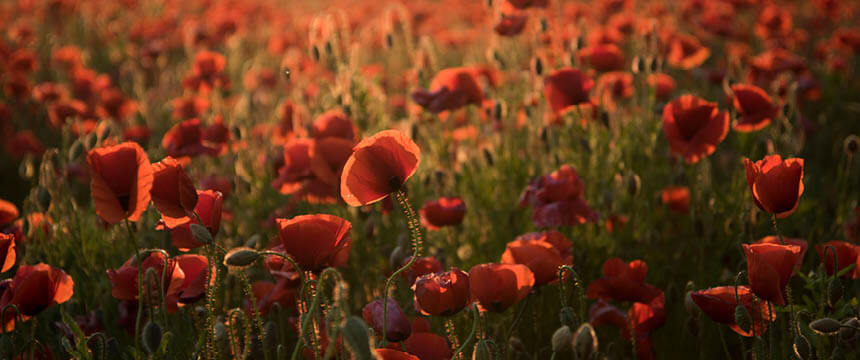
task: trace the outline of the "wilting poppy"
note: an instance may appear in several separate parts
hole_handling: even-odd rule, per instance
[[[647,274],[648,270],[647,264],[641,260],[635,260],[627,263],[620,259],[614,257],[605,261],[603,265],[603,277],[594,281],[587,287],[586,294],[588,298],[597,299],[612,299],[616,301],[624,301],[649,302],[659,290],[651,285],[645,283],[645,278]]]
[[[410,267],[401,273],[401,276],[405,279],[407,284],[414,284],[415,280],[422,275],[434,273],[443,272],[442,264],[434,257],[430,256],[425,257],[420,257],[415,260]],[[412,257],[410,256],[404,259],[400,265],[402,266],[408,263]]]
[[[465,203],[458,197],[443,197],[433,201],[429,201],[419,210],[421,223],[429,230],[436,230],[442,228],[440,227],[459,225],[462,221],[466,211]]]
[[[205,297],[207,287],[214,284],[216,267],[211,266],[212,276],[207,286],[207,278],[209,278],[208,260],[205,256],[192,254],[184,254],[174,258],[179,268],[184,274],[184,279],[177,292],[166,297],[165,300],[169,312],[173,312],[177,311],[179,307],[198,301]]]
[[[668,64],[680,69],[688,70],[700,66],[710,55],[710,51],[707,47],[702,45],[697,38],[691,35],[681,34],[674,34],[668,44],[668,53],[666,59]]]
[[[99,217],[109,224],[115,224],[125,219],[132,221],[137,221],[148,206],[150,201],[150,191],[153,181],[153,172],[152,167],[144,151],[136,142],[125,142],[121,144],[91,150],[87,155],[87,159],[90,169],[91,180],[90,187],[96,210]]]
[[[336,137],[352,141],[355,139],[357,131],[353,121],[345,114],[339,110],[329,110],[315,119],[312,126],[312,136],[317,139],[322,139],[328,137]]]
[[[413,92],[412,95],[413,100],[427,110],[433,113],[455,110],[470,104],[475,105],[479,105],[483,102],[484,96],[482,89],[476,77],[477,76],[475,68],[469,67],[456,67],[442,70],[436,74],[431,82],[429,90],[420,89]]]
[[[318,272],[329,266],[341,266],[345,264],[345,259],[348,255],[351,244],[349,233],[352,226],[350,222],[337,216],[322,214],[302,215],[289,219],[277,219],[279,238],[285,250],[304,271]]]
[[[786,304],[785,288],[794,271],[802,261],[800,245],[785,245],[761,243],[762,244],[743,244],[742,246],[747,259],[748,275],[751,290],[759,297],[781,306]]]
[[[392,349],[382,348],[373,349],[377,358],[381,360],[420,360],[418,357],[409,353]]]
[[[174,157],[191,157],[203,154],[214,156],[220,152],[220,149],[212,146],[203,142],[203,129],[201,128],[200,119],[193,119],[187,120],[175,125],[165,133],[162,139],[161,146],[166,150],[168,155]]]
[[[688,164],[692,164],[713,153],[717,145],[725,139],[729,129],[729,114],[725,111],[719,111],[716,104],[691,95],[683,95],[665,106],[663,113],[663,131],[673,153],[682,156]]]
[[[501,312],[528,296],[535,282],[534,274],[527,266],[516,264],[497,264],[490,263],[473,266],[469,271],[470,293],[473,299],[477,300],[482,309],[497,312]]]
[[[844,241],[830,241],[821,245],[815,246],[820,259],[824,263],[827,274],[832,276],[834,271],[839,272],[850,266],[855,264],[860,254],[860,246],[855,245]],[[860,278],[860,269],[855,268],[841,276],[855,279]]]
[[[515,240],[507,244],[506,249],[501,258],[501,264],[519,264],[526,265],[534,274],[536,287],[553,281],[558,278],[558,268],[563,265],[571,265],[573,260],[571,243],[564,235],[557,231],[538,232],[518,236]]]
[[[661,200],[664,205],[668,205],[672,211],[681,214],[685,214],[689,213],[690,203],[690,191],[688,187],[684,186],[671,186],[664,188],[661,192]]]
[[[197,193],[192,181],[184,170],[182,165],[176,160],[169,156],[159,162],[152,165],[153,171],[153,184],[150,193],[155,206],[161,214],[166,226],[172,228],[189,220],[188,213],[194,209],[198,201]]]
[[[532,215],[532,222],[538,227],[551,227],[580,225],[597,218],[597,214],[589,208],[584,198],[585,184],[572,166],[565,164],[552,173],[544,175],[530,182],[526,188],[520,196],[519,203],[522,208],[531,204],[533,208]]]
[[[185,275],[175,259],[168,259],[160,252],[150,252],[142,261],[142,273],[145,275],[149,269],[153,269],[156,275],[154,279],[143,278],[144,284],[150,287],[149,293],[157,294],[160,289],[164,290],[165,297],[176,296],[185,281]],[[111,295],[118,300],[134,301],[139,299],[137,255],[132,255],[120,268],[105,270],[112,285]],[[165,283],[161,284],[161,278],[165,278]],[[165,273],[165,261],[167,264]]]
[[[12,203],[6,200],[0,199],[0,226],[10,223],[14,220],[19,217],[19,211],[16,206]]]
[[[15,236],[11,234],[0,233],[0,273],[5,272],[9,270],[15,265],[16,257],[16,251]]]
[[[754,200],[757,206],[764,211],[773,214],[778,218],[783,218],[788,216],[796,210],[801,196],[804,190],[803,180],[804,160],[799,158],[790,158],[783,160],[780,155],[767,155],[764,159],[754,162],[748,159],[744,159],[747,182],[752,192]]]
[[[409,320],[403,312],[395,300],[389,297],[386,302],[388,307],[387,316],[387,324],[385,327],[386,340],[393,342],[399,342],[409,337],[411,333],[411,324]],[[362,310],[362,316],[366,323],[372,327],[376,333],[382,335],[383,329],[384,307],[382,299],[377,299],[364,306]]]
[[[746,286],[721,286],[692,292],[691,297],[693,301],[708,317],[717,322],[728,325],[735,332],[745,337],[762,336],[767,329],[767,321],[775,321],[777,315],[769,310],[768,302],[761,300],[756,300],[750,288]],[[744,306],[750,316],[752,327],[746,330],[741,329],[735,321],[735,308],[739,305]]]
[[[732,103],[739,116],[738,122],[733,127],[736,131],[745,132],[755,131],[761,129],[769,124],[778,113],[779,109],[772,101],[766,92],[762,89],[753,85],[736,84],[731,86],[732,94]]]
[[[558,115],[578,105],[586,104],[590,104],[589,94],[595,82],[578,69],[570,68],[563,68],[555,71],[545,78],[544,83],[544,95],[554,114]]]
[[[219,231],[222,214],[223,197],[220,192],[209,190],[197,190],[197,203],[194,210],[197,216],[191,216],[183,222],[179,222],[173,227],[167,225],[166,221],[160,221],[155,228],[158,230],[169,230],[172,244],[177,247],[180,251],[185,251],[205,245],[194,236],[190,226],[192,224],[198,224],[204,226],[214,238]]]
[[[62,270],[46,264],[41,263],[36,265],[21,265],[13,278],[0,282],[0,308],[4,308],[8,305],[15,305],[20,312],[22,321],[26,321],[51,306],[63,303],[70,299],[74,291],[74,280]],[[3,328],[7,331],[12,331],[15,327],[16,315],[14,310],[8,309],[3,316]]]
[[[469,275],[462,271],[456,268],[451,268],[449,272],[428,273],[417,278],[412,286],[414,293],[414,304],[417,311],[425,315],[444,316],[450,316],[460,311],[468,304],[470,297],[470,282]]]
[[[361,141],[353,148],[353,152],[347,161],[342,172],[340,189],[342,198],[349,206],[358,206],[370,204],[383,199],[391,193],[399,190],[408,178],[416,172],[420,159],[420,149],[411,139],[401,132],[394,130],[385,130]]]

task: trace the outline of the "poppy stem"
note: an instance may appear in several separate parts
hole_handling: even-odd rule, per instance
[[[420,253],[422,242],[421,226],[413,208],[411,205],[407,196],[403,190],[396,190],[393,194],[400,205],[402,212],[407,219],[407,223],[411,236],[413,248],[413,253],[409,261],[398,269],[388,277],[385,283],[382,296],[383,300],[383,314],[382,335],[381,346],[384,347],[387,343],[386,332],[387,334],[387,321],[388,309],[387,304],[389,287],[399,274],[410,268],[417,259]]]
[[[259,253],[262,256],[270,255],[279,257],[285,260],[291,264],[298,275],[299,276],[300,284],[299,294],[304,294],[305,277],[302,270],[295,261],[287,254],[274,251],[264,251]]]
[[[480,319],[480,313],[475,302],[472,304],[473,324],[471,331],[469,335],[463,343],[454,353],[452,357],[455,360],[460,358],[460,354],[464,352],[466,348],[475,336],[476,332]]]
[[[250,299],[252,315],[255,324],[258,332],[257,339],[259,341],[261,350],[263,346],[264,328],[259,309],[257,306],[257,302],[252,290],[251,285],[247,277],[244,272],[240,271],[239,273],[239,277],[242,283],[245,292],[245,296]],[[270,357],[268,352],[264,351],[264,354],[267,360]]]
[[[512,322],[510,327],[506,333],[504,339],[504,343],[509,343],[509,340],[517,326],[525,311],[529,304],[529,300],[531,297],[531,293],[523,299],[523,303]],[[509,357],[508,349],[505,349],[505,360]]]
[[[136,253],[136,258],[138,277],[138,305],[135,324],[135,352],[140,354],[140,338],[139,334],[141,318],[143,310],[143,299],[141,295],[143,294],[143,275],[142,266],[143,256],[136,237],[133,231],[129,220],[125,218],[125,223],[128,234],[134,245]]]
[[[457,337],[455,325],[452,318],[447,318],[444,323],[445,328],[445,332],[447,336],[450,346],[459,350],[460,346],[459,341]],[[454,360],[458,360],[456,352],[451,359]]]
[[[585,318],[585,296],[583,287],[578,274],[571,265],[564,265],[559,267],[558,274],[559,282],[561,290],[560,297],[563,306],[568,306],[566,294],[566,290],[564,278],[564,273],[569,272],[573,280],[573,284],[578,296],[578,305],[577,314],[581,320]]]
[[[775,214],[772,214],[772,222],[774,230],[776,233],[782,245],[785,245],[785,242],[778,228],[777,224],[777,220]]]

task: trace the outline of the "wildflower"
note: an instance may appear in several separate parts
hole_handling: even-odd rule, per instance
[[[152,167],[144,151],[136,142],[125,142],[121,144],[91,150],[87,156],[91,177],[90,189],[95,204],[97,215],[109,224],[115,224],[124,219],[132,221],[137,221],[148,206],[150,201],[150,191],[153,181],[153,172]]]

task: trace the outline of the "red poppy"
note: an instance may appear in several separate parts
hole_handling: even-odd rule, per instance
[[[294,309],[296,306],[296,296],[298,291],[296,287],[292,286],[284,279],[278,279],[277,283],[266,281],[257,281],[252,284],[252,289],[253,295],[257,304],[257,309],[262,316],[268,314],[272,306],[276,303],[280,305],[284,309]],[[250,300],[245,304],[246,309],[250,309]]]
[[[681,214],[685,214],[689,213],[690,203],[690,191],[688,187],[684,186],[671,186],[663,189],[661,192],[661,200],[664,205],[668,205],[672,211]]]
[[[645,283],[645,278],[647,274],[648,270],[647,264],[641,260],[636,260],[626,263],[621,259],[613,257],[605,261],[603,265],[603,277],[594,281],[587,287],[586,294],[588,298],[595,299],[612,299],[616,301],[623,301],[650,302],[659,290],[651,285]]]
[[[627,314],[620,310],[603,299],[598,299],[598,301],[592,304],[589,309],[589,322],[592,326],[613,325],[623,330],[627,328],[628,320]]]
[[[624,55],[621,50],[617,45],[609,43],[603,43],[586,47],[579,51],[578,56],[596,70],[600,72],[618,71],[623,69],[625,60]]]
[[[297,263],[304,271],[318,272],[327,267],[344,265],[348,256],[351,243],[349,232],[352,226],[350,222],[337,216],[321,214],[302,215],[289,219],[277,219],[279,238],[285,250]]]
[[[780,155],[767,155],[764,159],[754,162],[748,159],[744,159],[747,182],[752,192],[754,200],[757,206],[764,211],[773,214],[778,218],[785,218],[794,212],[798,205],[800,197],[804,190],[803,180],[804,160],[799,158],[790,158],[783,160]]]
[[[308,179],[312,175],[311,160],[314,144],[313,139],[297,139],[293,138],[283,145],[283,165],[278,171],[278,177],[272,183],[273,187],[283,194],[290,194],[294,193],[302,188],[304,181]]]
[[[6,200],[0,199],[0,226],[10,223],[14,220],[19,217],[19,211],[16,206],[12,203]]]
[[[795,265],[795,269],[799,270],[802,264],[802,260],[805,256],[808,249],[808,243],[803,239],[783,237],[782,236],[781,240],[779,236],[770,235],[772,236],[767,236],[755,242],[755,244],[772,244],[783,245],[783,241],[785,245],[795,245],[800,247],[799,261]]]
[[[710,55],[710,51],[707,47],[702,45],[697,38],[691,35],[681,34],[674,34],[669,43],[668,53],[666,59],[668,64],[680,69],[687,70],[695,68],[701,65]]]
[[[101,219],[110,224],[115,224],[125,219],[132,221],[137,221],[149,205],[150,199],[150,191],[153,181],[153,172],[152,167],[144,151],[136,142],[125,142],[121,144],[91,150],[87,155],[87,159],[90,169],[91,180],[90,187],[97,213]]]
[[[185,279],[185,274],[182,269],[178,267],[176,259],[166,259],[164,255],[160,252],[150,252],[142,261],[143,266],[142,273],[145,275],[149,269],[153,269],[156,275],[154,279],[143,279],[145,286],[150,286],[150,293],[157,294],[163,286],[165,297],[176,296],[183,284]],[[139,297],[138,290],[138,270],[136,258],[138,256],[133,255],[118,269],[108,269],[106,273],[112,285],[111,295],[118,300],[136,301]],[[161,284],[161,278],[165,278],[165,283]],[[167,262],[165,274],[165,261]]]
[[[631,73],[620,71],[613,71],[602,74],[598,79],[597,84],[597,92],[595,102],[603,106],[610,112],[615,110],[619,101],[632,97],[634,92],[633,77]]]
[[[824,263],[827,274],[831,276],[834,274],[834,268],[839,272],[856,263],[860,253],[860,246],[855,245],[844,241],[830,241],[821,245],[815,246],[820,259]],[[855,279],[860,278],[860,269],[855,268],[841,276]],[[834,265],[834,260],[837,263]]]
[[[198,96],[191,96],[187,97],[180,97],[172,100],[173,111],[172,116],[175,118],[182,120],[188,120],[202,117],[208,109],[210,105],[209,101],[206,98]]]
[[[161,143],[162,147],[166,149],[168,155],[174,157],[191,157],[203,154],[214,156],[220,152],[220,149],[203,143],[203,131],[201,127],[200,120],[196,119],[187,120],[175,125],[165,133]]]
[[[444,69],[437,73],[431,82],[429,90],[420,89],[413,92],[412,95],[413,100],[427,110],[433,113],[455,110],[470,104],[475,105],[480,105],[484,99],[484,93],[477,79],[476,69],[471,67],[456,67]]]
[[[335,137],[353,141],[356,137],[356,127],[352,119],[339,110],[329,110],[316,118],[313,123],[312,128],[312,136],[317,139],[322,139],[328,137]]]
[[[310,147],[310,168],[314,176],[324,183],[335,186],[339,185],[342,170],[348,158],[352,155],[354,143],[351,139],[349,140],[337,137],[326,137],[321,139],[315,140],[313,146]]]
[[[395,300],[389,297],[386,302],[388,307],[387,316],[387,324],[385,327],[386,340],[393,342],[399,342],[409,337],[411,333],[411,324],[409,320],[403,312]],[[364,306],[362,310],[362,316],[366,323],[372,327],[375,333],[382,335],[384,314],[383,299],[377,299]]]
[[[802,263],[801,250],[800,246],[794,245],[785,245],[761,243],[762,244],[742,244],[747,261],[750,288],[758,297],[781,306],[786,304],[785,288],[794,271]]]
[[[426,315],[443,316],[449,316],[455,314],[464,308],[468,303],[470,299],[470,280],[469,275],[457,268],[452,268],[447,272],[428,273],[417,278],[412,286],[414,293],[414,305],[416,310],[422,314]]]
[[[223,198],[227,199],[232,192],[233,188],[233,181],[230,177],[214,174],[210,174],[200,180],[200,190],[211,190],[216,191],[221,193]]]
[[[16,249],[15,236],[11,234],[0,233],[0,274],[9,270],[15,265],[16,257]]]
[[[535,283],[535,277],[531,270],[525,265],[513,264],[497,264],[490,263],[473,266],[469,272],[471,298],[477,300],[481,309],[496,312],[501,312],[528,296]]]
[[[196,189],[180,163],[169,156],[159,162],[152,165],[153,171],[153,183],[150,191],[153,203],[161,214],[166,226],[172,228],[189,221],[188,213],[194,209],[198,199]]]
[[[589,208],[584,198],[585,185],[572,166],[565,164],[552,173],[544,175],[530,182],[521,195],[519,201],[521,208],[529,205],[533,206],[532,221],[537,227],[551,227],[580,225],[597,218],[597,214]]]
[[[42,103],[50,103],[67,98],[68,96],[68,90],[64,86],[51,82],[44,82],[33,87],[32,94],[33,99]]]
[[[404,352],[392,349],[378,348],[373,350],[376,354],[378,359],[383,360],[422,360],[419,358],[411,354]]]
[[[676,88],[676,83],[674,79],[670,76],[666,74],[660,73],[655,73],[649,75],[647,80],[650,86],[655,89],[655,95],[658,100],[667,101]]]
[[[13,159],[20,160],[28,155],[32,155],[37,158],[41,157],[45,150],[45,147],[42,143],[31,130],[22,130],[14,133],[10,139],[4,139],[5,150]]]
[[[750,288],[746,286],[721,286],[692,292],[691,297],[693,301],[708,317],[717,322],[726,324],[735,332],[745,337],[762,336],[767,330],[767,321],[775,321],[777,315],[769,310],[769,304],[762,300],[756,300]],[[735,308],[739,305],[744,306],[750,315],[752,327],[747,330],[741,329],[735,321]]]
[[[581,71],[573,68],[564,68],[555,71],[545,78],[544,83],[544,95],[554,114],[558,115],[576,106],[586,104],[590,104],[589,94],[595,82]]]
[[[401,276],[405,279],[407,284],[413,284],[417,278],[426,274],[443,272],[443,268],[440,262],[434,257],[429,256],[425,257],[420,257],[414,261],[412,265],[406,270],[401,273]],[[400,265],[402,266],[408,263],[413,257],[409,256],[404,259]]]
[[[129,126],[124,129],[122,138],[126,141],[132,141],[142,145],[146,145],[149,141],[151,134],[150,129],[145,125],[137,125],[133,126]]]
[[[713,153],[717,145],[725,139],[729,129],[729,114],[725,111],[719,111],[716,104],[691,95],[683,95],[665,106],[663,113],[663,131],[673,153],[682,156],[688,164],[692,164]]]
[[[203,246],[203,243],[198,240],[192,233],[190,224],[199,224],[205,227],[213,237],[219,232],[222,213],[223,197],[220,192],[209,190],[197,190],[197,203],[194,209],[197,216],[190,216],[185,222],[177,222],[175,226],[170,226],[164,221],[160,221],[156,226],[156,230],[169,230],[172,244],[181,251],[186,251]],[[198,216],[202,223],[198,222]]]
[[[528,16],[524,14],[508,14],[502,13],[498,23],[493,28],[495,32],[501,36],[512,37],[520,34],[525,28],[528,18]]]
[[[214,89],[219,88],[225,88],[229,87],[229,79],[224,72],[226,61],[223,55],[209,51],[201,51],[195,55],[193,64],[191,74],[183,79],[183,87],[205,94]]]
[[[755,31],[756,35],[763,39],[767,39],[772,37],[789,36],[793,28],[792,14],[785,7],[774,5],[768,5],[762,9],[755,27]]]
[[[419,210],[421,223],[429,230],[436,230],[442,228],[440,227],[459,225],[465,216],[466,208],[465,204],[460,197],[443,197],[433,201],[429,201]]]
[[[403,343],[410,354],[414,354],[418,360],[448,360],[452,358],[452,354],[451,345],[447,342],[446,338],[429,332],[414,333],[407,339]]]
[[[208,260],[205,256],[198,255],[186,254],[174,258],[179,268],[184,274],[184,279],[178,290],[175,294],[168,295],[165,299],[168,312],[176,312],[179,307],[198,301],[205,297],[207,287],[214,284],[216,267],[211,266],[212,276],[208,285],[206,279],[209,277]]]
[[[361,141],[353,148],[353,152],[347,161],[342,172],[340,188],[342,198],[349,206],[356,206],[367,205],[383,199],[391,193],[400,189],[408,178],[416,172],[420,159],[420,150],[416,144],[404,134],[396,130],[385,130]]]
[[[569,265],[573,264],[572,247],[570,241],[561,233],[555,230],[544,232],[534,232],[518,236],[515,240],[507,244],[506,249],[501,258],[501,264],[519,264],[526,265],[534,274],[536,287],[554,281],[558,278],[558,268],[563,265]]]
[[[137,112],[138,104],[134,101],[128,98],[120,91],[114,88],[109,88],[100,92],[99,96],[100,98],[96,113],[99,117],[107,119],[108,118],[120,123]]]
[[[519,9],[536,8],[544,8],[548,6],[549,0],[505,0],[515,8]]]
[[[36,265],[21,265],[13,278],[0,282],[0,308],[4,308],[8,305],[15,305],[21,313],[21,320],[26,321],[49,307],[66,302],[72,297],[74,290],[74,280],[62,270],[46,264],[41,263]],[[3,327],[6,332],[11,331],[16,327],[15,310],[8,310],[3,316]]]
[[[769,124],[778,113],[779,109],[771,100],[767,93],[759,87],[752,85],[736,84],[731,86],[733,106],[739,115],[738,121],[733,127],[736,131],[745,132],[755,131],[761,129]]]

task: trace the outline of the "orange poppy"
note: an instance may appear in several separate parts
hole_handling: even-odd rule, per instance
[[[555,71],[545,78],[544,83],[544,95],[554,114],[558,115],[576,106],[590,104],[589,94],[595,82],[578,69],[570,68],[564,68]]]
[[[496,312],[501,312],[528,296],[535,283],[535,276],[527,266],[518,264],[499,264],[490,263],[473,266],[469,272],[470,294],[473,299],[477,300],[481,309]]]
[[[361,141],[353,148],[353,152],[344,166],[341,178],[340,190],[342,198],[349,206],[358,206],[370,204],[383,199],[393,192],[400,190],[406,180],[416,172],[420,159],[420,150],[416,144],[402,132],[395,130],[385,130]]]
[[[427,202],[419,211],[421,224],[430,230],[436,230],[442,227],[458,225],[462,222],[466,212],[466,206],[460,197],[443,197],[433,201]]]
[[[170,128],[164,135],[162,139],[161,146],[166,150],[168,155],[176,158],[187,157],[191,157],[203,154],[214,156],[220,152],[220,149],[203,142],[203,130],[201,126],[200,119],[194,119],[186,120]]]
[[[856,263],[860,257],[860,246],[843,241],[830,241],[816,247],[817,252],[825,267],[826,272],[830,277],[836,272],[840,272],[846,268]],[[860,269],[855,268],[841,276],[848,278],[855,279],[860,278]]]
[[[791,158],[783,160],[780,155],[768,155],[764,159],[754,162],[748,159],[744,159],[747,182],[752,192],[754,200],[757,206],[764,211],[773,214],[778,218],[783,218],[788,216],[796,210],[801,196],[804,190],[803,180],[804,160],[799,158]]]
[[[388,307],[387,316],[387,322],[385,332],[387,340],[393,342],[399,342],[408,338],[411,334],[411,323],[395,300],[389,297],[386,302]],[[383,299],[377,299],[364,306],[362,310],[362,316],[366,323],[371,326],[376,334],[382,334],[384,311]]]
[[[690,203],[690,191],[688,187],[684,186],[671,186],[663,189],[661,193],[661,200],[664,205],[668,205],[671,211],[681,214],[685,214],[689,213]]]
[[[10,305],[15,305],[21,313],[21,321],[26,321],[49,307],[66,302],[72,297],[74,290],[74,280],[62,270],[46,264],[41,263],[36,265],[21,265],[13,278],[0,282],[0,308]],[[15,311],[7,311],[3,316],[3,328],[7,331],[11,331],[16,327]]]
[[[176,259],[166,259],[164,255],[160,252],[150,252],[142,261],[143,275],[150,269],[154,270],[157,276],[153,279],[143,279],[145,285],[151,288],[150,293],[158,293],[163,286],[165,297],[176,296],[184,283],[185,277],[185,273],[178,266]],[[112,285],[111,295],[118,300],[136,301],[139,297],[138,288],[138,267],[136,259],[137,255],[132,255],[119,269],[107,269],[106,273]],[[162,278],[165,278],[165,284],[160,283]],[[166,273],[164,272],[165,266],[165,262],[167,262]]]
[[[323,182],[335,186],[339,185],[342,170],[346,162],[351,155],[354,144],[354,140],[335,137],[326,137],[313,142],[310,153],[310,168],[314,176]]]
[[[357,131],[353,121],[345,114],[339,110],[329,110],[316,118],[313,123],[312,128],[312,136],[317,139],[322,139],[328,137],[336,137],[352,141],[356,138]]]
[[[169,312],[177,312],[179,307],[201,300],[206,295],[206,288],[214,283],[216,267],[211,266],[212,276],[208,285],[206,279],[209,277],[208,260],[204,255],[184,254],[174,258],[179,268],[184,274],[184,279],[178,290],[175,294],[171,294],[165,298],[166,305]]]
[[[150,191],[153,181],[153,170],[148,158],[142,148],[136,142],[125,142],[120,144],[91,150],[87,155],[87,159],[90,169],[91,180],[90,187],[96,210],[99,217],[109,224],[115,224],[125,219],[132,221],[137,221],[149,205],[150,199]]]
[[[162,215],[162,219],[167,227],[174,227],[189,220],[188,212],[194,209],[197,203],[197,192],[191,180],[183,168],[182,164],[173,158],[169,156],[159,162],[152,165],[153,171],[153,183],[150,193],[155,206]]]
[[[767,331],[767,321],[774,322],[777,315],[769,310],[769,305],[767,301],[755,301],[753,293],[748,286],[721,286],[692,292],[691,297],[694,303],[710,318],[716,322],[726,324],[735,332],[746,337],[761,336]],[[745,330],[740,328],[735,321],[735,309],[738,305],[745,307],[752,321],[752,328]]]
[[[670,76],[666,74],[660,73],[649,74],[647,81],[650,86],[655,89],[655,95],[658,100],[667,101],[676,88],[676,83],[674,79]]]
[[[624,67],[625,57],[619,46],[609,43],[602,43],[589,46],[580,50],[578,56],[596,70],[600,72],[605,72],[622,70]]]
[[[222,214],[223,197],[220,192],[209,190],[196,190],[197,202],[194,211],[198,216],[189,216],[184,222],[174,222],[175,226],[169,226],[166,221],[162,220],[156,226],[156,230],[169,230],[171,241],[180,251],[187,251],[205,245],[197,239],[192,233],[190,224],[198,224],[204,226],[214,238],[219,231]],[[198,217],[203,223],[198,222]]]
[[[667,64],[680,69],[687,70],[698,67],[705,62],[711,53],[708,47],[702,45],[697,38],[691,35],[683,34],[674,34],[669,43],[669,51],[666,57]]]
[[[414,295],[414,308],[423,315],[448,316],[455,314],[464,308],[468,303],[470,299],[470,282],[469,275],[455,267],[447,272],[443,272],[429,273],[418,277],[413,283],[412,288]]]
[[[534,274],[536,287],[554,281],[558,278],[558,268],[563,265],[569,265],[573,264],[572,247],[569,240],[561,233],[555,230],[544,232],[534,232],[518,236],[515,240],[507,244],[506,249],[501,258],[501,264],[519,264],[526,265]]]
[[[5,272],[9,270],[15,265],[16,257],[16,249],[15,236],[11,234],[0,233],[0,273]]]
[[[683,157],[688,164],[692,164],[713,153],[717,145],[724,140],[728,133],[729,127],[729,114],[725,111],[719,111],[716,104],[691,95],[683,95],[665,106],[663,113],[663,130],[672,152]]]
[[[795,269],[798,268],[803,259],[800,246],[762,243],[758,244],[741,244],[747,260],[748,273],[750,288],[758,297],[781,306],[786,306],[786,297],[785,288]]]
[[[771,235],[772,236],[767,236],[758,240],[753,244],[773,244],[782,245],[784,241],[784,245],[794,245],[800,247],[800,252],[799,256],[800,260],[795,265],[795,269],[799,270],[802,264],[802,260],[805,256],[808,249],[808,243],[803,239],[783,237],[782,236],[781,240],[779,236]]]
[[[19,211],[16,206],[12,203],[6,200],[0,199],[0,226],[10,223],[14,220],[19,217]]]
[[[277,219],[278,233],[280,241],[286,253],[290,255],[303,270],[307,271],[318,272],[327,267],[345,265],[351,245],[349,232],[352,226],[350,222],[337,216],[321,214],[302,215],[289,219]]]
[[[770,124],[773,119],[778,114],[779,109],[771,100],[767,93],[762,89],[753,85],[736,84],[731,86],[732,94],[732,102],[735,109],[738,113],[740,117],[733,128],[737,131],[744,132],[756,131]]]
[[[283,166],[278,169],[278,177],[272,183],[273,188],[277,189],[281,194],[290,194],[300,190],[304,181],[312,176],[311,161],[311,154],[313,150],[314,142],[312,139],[299,139],[295,138],[288,141],[282,146]]]
[[[5,150],[13,159],[20,160],[29,154],[37,158],[41,157],[45,150],[45,147],[42,143],[31,130],[22,130],[14,133],[11,137],[11,139],[4,139],[5,143]]]

